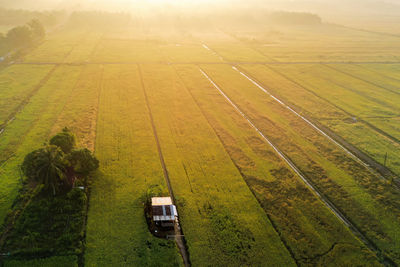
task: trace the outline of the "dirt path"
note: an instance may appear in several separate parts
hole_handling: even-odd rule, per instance
[[[365,236],[360,231],[328,198],[318,189],[312,183],[292,161],[288,156],[287,156],[259,130],[255,125],[244,112],[240,110],[238,106],[231,100],[213,80],[209,77],[205,71],[200,68],[200,72],[201,72],[233,108],[244,118],[245,118],[251,127],[256,130],[263,140],[270,145],[280,158],[284,160],[291,169],[297,174],[310,190],[314,192],[320,200],[324,203],[327,208],[329,208],[340,221],[349,228],[352,233],[356,236],[369,248],[379,257],[383,255],[376,245],[372,242]],[[384,256],[384,263],[389,265],[396,266],[393,261],[389,258]]]
[[[148,110],[154,136],[159,156],[160,162],[162,166],[164,176],[173,204],[175,204],[175,198],[172,187],[170,181],[168,171],[165,162],[160,143],[152,112],[149,102],[148,97],[146,90],[140,65],[138,65],[138,69],[145,98],[146,104]],[[184,237],[183,232],[178,221],[175,225],[174,230],[175,228],[175,236],[174,238],[183,259],[184,265],[187,267],[191,266],[188,250],[186,244]]]

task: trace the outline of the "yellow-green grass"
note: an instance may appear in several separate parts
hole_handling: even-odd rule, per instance
[[[379,104],[386,108],[390,108],[392,112],[398,115],[400,112],[400,94],[390,91],[380,86],[375,85],[356,76],[351,73],[343,72],[336,68],[336,65],[333,66],[329,65],[322,65],[325,67],[317,67],[317,71],[315,75],[331,82],[339,85],[346,89],[355,93],[360,96]]]
[[[362,65],[362,67],[373,72],[383,76],[387,77],[396,81],[400,81],[400,64],[364,64],[366,65]]]
[[[160,50],[170,62],[182,62],[186,63],[197,62],[218,62],[222,60],[211,51],[206,49],[199,43],[193,44],[188,44],[184,43],[182,44],[176,43],[178,44],[173,44],[167,43],[169,44],[160,44]]]
[[[141,65],[142,73],[145,86],[158,134],[163,154],[175,196],[178,200],[178,211],[180,215],[180,220],[188,245],[191,262],[195,266],[292,266],[294,262],[262,209],[229,157],[223,146],[174,70],[172,66],[160,65]]]
[[[101,38],[100,34],[96,33],[87,33],[79,42],[79,44],[74,46],[74,48],[70,54],[68,54],[64,61],[66,63],[80,63],[90,61],[90,58],[97,48]]]
[[[4,264],[5,267],[52,267],[56,266],[61,267],[78,267],[78,258],[75,256],[54,256],[54,257],[39,259],[35,259],[26,261],[22,260],[13,260],[5,261]]]
[[[381,134],[371,130],[368,126],[361,122],[334,120],[328,120],[323,124],[325,124],[334,131],[351,143],[383,165],[385,162],[385,154],[388,153],[388,159],[385,165],[397,174],[400,175],[400,145],[394,142]]]
[[[0,125],[6,122],[10,115],[14,113],[20,104],[26,99],[27,99],[38,84],[54,66],[35,66],[13,65],[3,70],[0,74]]]
[[[207,46],[215,51],[227,61],[238,62],[265,62],[274,61],[268,57],[263,55],[257,51],[241,43],[206,43]]]
[[[350,117],[346,113],[309,91],[305,90],[304,88],[289,80],[272,69],[264,65],[258,65],[244,64],[239,67],[262,83],[268,91],[277,96],[285,102],[298,108],[299,113],[305,113],[317,119],[345,119]]]
[[[128,63],[133,62],[157,62],[166,61],[165,56],[161,52],[159,48],[159,42],[155,41],[126,40],[123,39],[103,39],[98,46],[97,51],[91,56],[91,61],[96,62]]]
[[[327,126],[331,127],[334,131],[377,161],[381,163],[384,155],[387,151],[394,159],[388,167],[399,174],[400,172],[397,159],[400,155],[398,144],[379,133],[364,123],[355,121],[342,111],[323,99],[313,94],[309,91],[287,79],[267,66],[259,65],[240,65],[241,68],[259,81],[272,93],[289,104],[296,107],[299,111]],[[395,128],[399,123],[396,118],[368,119],[371,123],[393,135],[397,136],[400,129]],[[388,123],[384,124],[386,120]]]
[[[385,118],[370,118],[364,119],[369,122],[373,125],[380,129],[399,140],[400,140],[400,116],[395,116],[397,117],[389,118],[391,117]]]
[[[174,242],[156,238],[148,230],[144,214],[143,197],[151,185],[165,185],[163,174],[146,106],[138,72],[136,66],[107,65],[104,71],[99,106],[97,126],[95,155],[100,161],[100,170],[93,181],[89,203],[85,257],[85,266],[181,266],[181,259]]]
[[[48,63],[46,62],[62,63],[65,57],[67,57],[69,53],[71,53],[74,48],[75,43],[76,45],[76,40],[71,39],[67,39],[61,38],[63,39],[50,39],[45,41],[30,53],[24,58],[24,62],[29,62]]]
[[[51,135],[54,135],[62,130],[63,127],[68,127],[75,135],[78,143],[77,147],[85,147],[91,150],[94,150],[95,135],[96,129],[96,120],[98,109],[98,102],[103,71],[103,66],[99,65],[85,65],[83,69],[72,93],[68,98],[64,100],[65,104],[62,112],[57,119],[56,123],[52,128]]]
[[[366,82],[370,83],[387,91],[396,93],[400,95],[400,80],[397,80],[389,76],[391,72],[390,67],[387,67],[383,74],[369,69],[365,63],[364,65],[358,64],[333,64],[329,66],[340,71],[341,71]],[[386,66],[386,63],[381,65]],[[394,95],[389,93],[388,95]],[[377,63],[373,65],[378,65]]]
[[[283,44],[276,44],[254,45],[254,48],[264,55],[268,56],[277,61],[284,62],[360,62],[381,62],[385,61],[397,62],[398,58],[392,53],[397,51],[397,47],[376,50],[378,49],[375,47],[337,47],[333,46],[324,48],[311,43],[309,44],[300,44],[296,46],[292,44],[287,45]]]
[[[216,65],[206,65],[205,69],[212,78],[225,90],[227,94],[254,122],[263,133],[272,139],[331,201],[372,241],[395,261],[400,263],[400,235],[400,227],[399,192],[383,181],[369,173],[366,169],[354,161],[344,152],[310,127],[304,122],[282,106],[273,100],[250,82],[228,66]]]
[[[177,66],[179,74],[192,94],[206,118],[222,142],[226,150],[242,174],[248,185],[280,233],[280,235],[292,252],[299,265],[334,265],[338,266],[359,264],[364,265],[371,265],[378,264],[372,253],[361,243],[307,187],[293,171],[275,154],[274,150],[261,139],[258,134],[248,123],[215,89],[202,75],[196,66],[188,65]],[[343,250],[352,250],[350,254],[342,253]]]
[[[21,112],[17,114],[15,120],[7,126],[0,140],[0,152],[2,160],[8,160],[1,164],[0,173],[0,221],[3,222],[12,203],[16,196],[22,178],[19,167],[25,155],[35,149],[40,147],[47,140],[51,129],[56,122],[58,115],[62,111],[65,104],[65,100],[71,94],[82,67],[61,67],[56,70],[48,81],[31,99]]]
[[[298,83],[322,98],[350,113],[356,116],[362,117],[375,116],[390,116],[398,114],[400,108],[395,100],[399,98],[399,94],[388,99],[388,93],[382,93],[375,87],[376,91],[367,84],[362,84],[363,82],[335,71],[331,70],[324,66],[319,64],[311,65],[305,65],[297,64],[295,65],[269,65],[275,70]]]

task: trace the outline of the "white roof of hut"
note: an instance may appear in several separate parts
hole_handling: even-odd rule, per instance
[[[177,211],[175,205],[172,205],[172,201],[170,197],[153,197],[152,200],[152,206],[153,220],[156,221],[175,221],[178,216]]]

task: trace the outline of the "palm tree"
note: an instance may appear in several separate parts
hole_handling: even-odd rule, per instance
[[[65,179],[65,165],[64,154],[60,148],[53,145],[49,145],[42,149],[41,153],[37,153],[36,163],[35,161],[37,167],[36,172],[36,176],[39,181],[44,185],[44,189],[47,190],[51,189],[55,196],[57,191],[58,191],[62,181]]]

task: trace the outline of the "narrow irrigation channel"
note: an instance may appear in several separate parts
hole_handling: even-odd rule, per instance
[[[149,103],[148,97],[143,79],[143,77],[140,65],[138,67],[141,83],[145,98],[147,108],[149,112],[149,115],[153,132],[159,156],[160,162],[162,166],[164,176],[172,202],[175,206],[175,198],[172,187],[170,181],[168,172],[163,155],[161,147],[159,140],[157,130],[154,121],[150,104]],[[188,249],[186,245],[186,241],[185,241],[183,232],[178,220],[174,227],[175,233],[175,241],[178,247],[183,260],[184,265],[187,267],[191,266]]]
[[[278,156],[284,160],[287,164],[301,179],[319,198],[334,214],[339,220],[351,230],[354,235],[358,237],[361,241],[377,255],[379,260],[383,256],[383,264],[390,266],[396,266],[396,264],[389,258],[384,255],[380,249],[362,233],[360,231],[326,196],[318,189],[312,183],[292,161],[288,156],[287,156],[259,130],[246,114],[227,96],[224,92],[207,74],[203,69],[199,67],[200,71],[203,75],[217,90],[234,109],[245,119],[246,119],[249,124],[261,137],[265,142],[269,144],[278,155]]]

